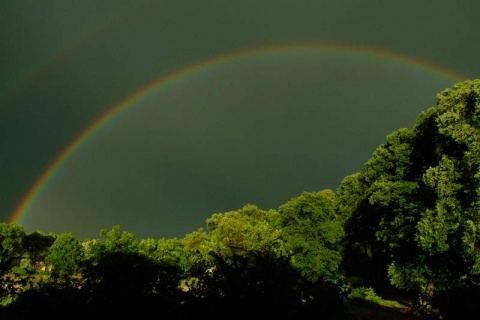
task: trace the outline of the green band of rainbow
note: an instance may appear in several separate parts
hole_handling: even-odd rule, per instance
[[[213,65],[230,62],[236,59],[269,53],[283,52],[288,51],[314,51],[322,52],[329,51],[371,56],[380,59],[386,59],[394,62],[417,67],[450,79],[457,82],[467,79],[468,78],[453,71],[427,62],[422,60],[397,53],[368,47],[338,44],[304,43],[297,43],[285,45],[262,47],[233,52],[205,60],[167,75],[147,85],[128,97],[120,103],[110,109],[98,118],[82,132],[57,156],[43,172],[9,217],[8,222],[22,223],[30,210],[42,193],[48,186],[50,181],[64,164],[102,127],[109,123],[111,119],[133,105],[143,97],[155,90],[172,82],[177,79]]]

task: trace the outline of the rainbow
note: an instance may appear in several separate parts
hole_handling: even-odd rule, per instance
[[[350,53],[383,59],[408,66],[413,66],[458,82],[468,78],[451,70],[435,65],[423,60],[393,52],[369,47],[339,44],[305,43],[296,43],[284,45],[273,45],[232,52],[205,60],[171,73],[155,81],[140,89],[107,111],[87,127],[52,161],[39,177],[8,218],[8,223],[22,223],[32,207],[48,186],[53,177],[72,156],[85,145],[94,134],[102,127],[108,124],[113,118],[132,106],[141,99],[158,88],[168,85],[180,78],[215,65],[232,62],[233,60],[266,54],[295,51],[320,52],[330,52]]]

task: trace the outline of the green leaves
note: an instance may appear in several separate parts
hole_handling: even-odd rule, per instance
[[[338,276],[339,268],[342,258],[342,242],[344,234],[343,227],[343,220],[341,216],[336,214],[334,208],[334,194],[330,189],[317,192],[304,192],[300,196],[292,198],[286,203],[279,207],[284,235],[287,247],[293,253],[292,258],[292,262],[307,279],[314,282],[320,280],[333,280]]]
[[[10,223],[2,222],[0,224],[0,275],[9,269],[11,263],[15,257],[20,255],[22,249],[23,241],[25,234],[23,230],[23,226],[16,223],[8,224]]]
[[[263,252],[276,252],[279,254],[283,251],[281,238],[282,232],[278,223],[279,219],[279,214],[273,210],[268,211],[262,210],[253,205],[247,205],[236,211],[227,212],[222,214],[214,214],[211,218],[207,219],[207,226],[208,232],[211,242],[211,249],[215,251],[218,250],[226,256],[250,251]]]
[[[59,235],[51,246],[45,259],[45,265],[52,267],[51,273],[54,277],[65,278],[74,274],[80,269],[81,264],[84,259],[84,251],[81,242],[71,233],[64,233]]]
[[[346,218],[347,246],[353,247],[367,243],[370,250],[365,250],[365,254],[373,260],[380,260],[389,265],[387,273],[393,285],[410,290],[426,290],[428,285],[434,290],[443,290],[460,285],[477,282],[477,275],[480,271],[478,228],[480,221],[480,80],[461,82],[438,94],[438,105],[420,114],[412,130],[400,129],[387,136],[386,142],[378,147],[361,172],[344,179],[340,187],[336,208]],[[351,227],[363,222],[369,227]],[[376,255],[382,259],[375,259]]]

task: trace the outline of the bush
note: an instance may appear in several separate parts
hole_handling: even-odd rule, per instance
[[[371,287],[360,287],[356,288],[353,288],[347,297],[352,300],[364,300],[376,303],[380,303],[382,299],[382,298],[375,293],[373,288]]]
[[[28,271],[24,268],[20,266],[13,266],[11,270],[12,273],[18,276],[24,276],[28,275]]]

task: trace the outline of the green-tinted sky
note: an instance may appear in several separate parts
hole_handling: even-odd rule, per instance
[[[151,91],[94,133],[87,142],[70,157],[41,192],[21,222],[28,232],[38,230],[58,233],[72,231],[80,237],[96,237],[100,229],[117,224],[141,238],[180,237],[203,226],[206,218],[214,213],[235,210],[249,202],[268,210],[303,192],[336,188],[343,177],[358,170],[388,133],[401,127],[411,127],[419,112],[435,105],[435,94],[459,81],[441,69],[473,78],[480,76],[479,56],[480,2],[475,0],[463,1],[249,1],[141,1],[5,0],[0,2],[0,218],[6,221],[45,170],[72,141],[102,114],[151,83],[182,70],[187,71]],[[284,51],[265,50],[237,56],[231,53],[273,46],[291,47]],[[215,64],[215,57],[230,55],[230,59]],[[294,43],[310,44],[309,49],[294,47]],[[326,43],[343,45],[328,49],[320,45]],[[426,65],[437,66],[437,72]]]

